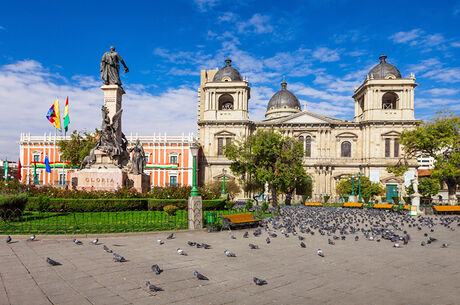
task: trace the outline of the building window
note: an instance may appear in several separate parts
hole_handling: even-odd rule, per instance
[[[388,139],[385,139],[385,157],[388,157],[386,158],[390,157],[390,139],[386,138]]]
[[[397,107],[397,103],[398,97],[395,93],[391,92],[388,92],[384,94],[382,98],[382,109],[396,109]]]
[[[305,142],[305,156],[307,157],[311,157],[311,137],[309,136],[307,136]]]
[[[147,154],[144,156],[144,160],[146,164],[149,162],[149,156],[151,156]]]
[[[170,155],[169,158],[169,163],[178,163],[178,156],[176,155]]]
[[[399,157],[399,143],[398,139],[394,139],[394,157]]]
[[[234,101],[232,96],[228,94],[223,94],[223,95],[219,97],[219,110],[233,110],[233,107]]]
[[[224,138],[218,138],[217,141],[218,139],[217,148],[217,155],[219,156],[223,155]]]
[[[351,143],[347,141],[345,141],[341,143],[341,157],[351,157]]]
[[[177,176],[169,176],[169,185],[172,186],[176,186],[178,185],[178,181]]]
[[[40,155],[38,154],[34,154],[33,157],[33,162],[40,162]]]
[[[59,185],[65,185],[66,183],[66,174],[62,173],[60,174],[59,175],[59,182],[58,180]]]

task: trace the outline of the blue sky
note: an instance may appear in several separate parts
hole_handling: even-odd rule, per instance
[[[415,72],[418,85],[415,95],[416,118],[428,119],[437,111],[446,107],[460,113],[460,1],[338,1],[234,1],[212,0],[172,1],[76,1],[11,1],[3,4],[0,14],[0,106],[4,115],[0,123],[0,158],[17,159],[19,134],[26,131],[38,136],[46,132],[55,132],[44,116],[56,97],[64,107],[65,96],[70,96],[71,128],[92,130],[100,125],[100,106],[103,101],[99,71],[100,57],[113,44],[131,70],[121,77],[126,91],[123,101],[123,127],[126,134],[135,133],[150,135],[167,132],[170,136],[196,131],[196,105],[200,70],[223,66],[225,57],[230,57],[243,76],[248,77],[251,86],[250,119],[263,120],[267,101],[279,89],[282,76],[286,76],[288,87],[310,111],[344,119],[353,119],[353,89],[362,82],[367,72],[377,63],[380,54],[386,54],[389,62],[398,67],[404,78]]]

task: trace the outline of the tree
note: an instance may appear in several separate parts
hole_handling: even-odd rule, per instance
[[[230,196],[232,199],[238,192],[239,194],[240,189],[238,185],[234,180],[226,179],[225,184],[225,190]],[[223,181],[215,181],[211,183],[205,186],[218,194],[221,194],[223,185]]]
[[[69,161],[69,165],[74,167],[78,167],[81,163],[85,156],[89,155],[90,151],[94,148],[97,142],[98,135],[100,134],[100,131],[96,129],[94,133],[92,134],[85,131],[82,132],[75,130],[72,133],[69,140],[62,140],[58,142],[58,145],[63,159]]]
[[[367,202],[374,196],[383,195],[385,191],[384,187],[379,184],[381,183],[371,182],[368,177],[361,176],[361,195],[365,202]],[[341,180],[337,183],[336,190],[337,194],[342,197],[348,196],[352,194],[352,178],[351,176]],[[354,181],[354,194],[358,196],[359,189],[359,185],[358,180],[355,176]]]
[[[456,195],[457,186],[460,182],[460,117],[450,112],[438,112],[432,121],[423,122],[413,130],[407,130],[402,133],[400,138],[400,142],[403,146],[405,154],[409,157],[416,157],[420,155],[432,157],[436,160],[430,176],[444,182],[448,186],[449,204],[454,204],[457,202]]]
[[[292,138],[284,136],[273,129],[267,130],[259,130],[245,141],[237,141],[236,142],[225,146],[224,153],[227,158],[232,161],[230,168],[234,174],[238,176],[244,181],[250,180],[252,185],[259,187],[268,183],[274,206],[277,206],[278,201],[277,198],[278,192],[284,192],[290,194],[305,180],[307,176],[302,165],[303,155],[303,147],[301,143]]]
[[[440,184],[438,179],[430,177],[423,177],[419,179],[418,192],[424,197],[430,197],[436,195],[440,190]]]

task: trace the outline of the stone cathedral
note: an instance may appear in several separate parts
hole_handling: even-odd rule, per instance
[[[201,71],[201,80],[198,92],[198,135],[202,150],[199,166],[200,183],[207,183],[223,178],[223,169],[227,170],[226,178],[235,179],[229,168],[230,162],[223,154],[223,147],[234,139],[244,139],[257,130],[263,128],[283,129],[289,135],[299,140],[304,146],[305,153],[303,162],[307,173],[313,180],[313,198],[319,198],[325,195],[335,195],[336,183],[345,176],[361,173],[375,182],[379,182],[387,188],[387,197],[390,198],[402,191],[405,181],[414,177],[417,166],[416,160],[408,160],[409,170],[404,177],[396,177],[386,171],[386,166],[396,164],[402,153],[398,140],[400,133],[407,128],[413,128],[418,122],[414,117],[414,90],[417,85],[413,73],[408,78],[404,78],[395,66],[387,62],[386,56],[382,55],[378,64],[372,68],[361,85],[353,92],[354,106],[354,120],[350,121],[328,117],[301,109],[300,102],[294,93],[288,90],[287,83],[283,80],[280,90],[268,101],[264,121],[251,121],[248,114],[248,106],[250,98],[250,87],[247,79],[243,79],[239,71],[232,66],[230,58],[225,61],[225,66],[219,69]]]

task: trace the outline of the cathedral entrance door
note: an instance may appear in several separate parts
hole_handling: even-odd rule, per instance
[[[386,188],[386,196],[387,202],[393,203],[393,197],[397,197],[398,195],[398,190],[397,185],[388,185],[387,183]]]

